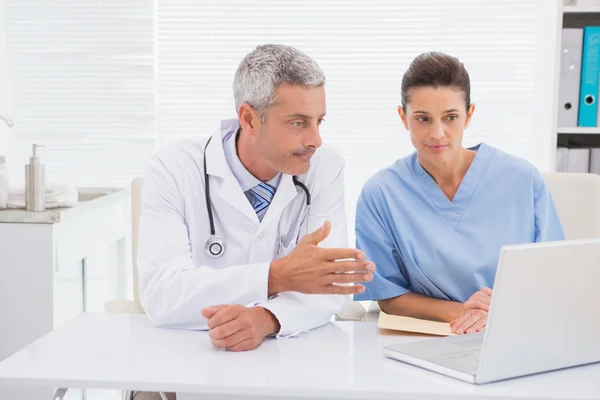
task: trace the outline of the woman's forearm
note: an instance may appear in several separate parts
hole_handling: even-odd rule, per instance
[[[415,293],[406,293],[406,294],[393,298],[378,301],[380,308],[387,314],[397,315],[436,321],[449,322],[459,317],[462,312],[462,303],[437,299],[419,294]]]

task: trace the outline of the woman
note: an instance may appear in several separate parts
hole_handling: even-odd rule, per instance
[[[374,279],[366,285],[366,292],[356,296],[355,300],[376,300],[385,313],[449,322],[453,332],[463,334],[482,330],[485,326],[499,253],[503,245],[564,239],[564,234],[549,191],[538,170],[528,162],[482,143],[472,148],[462,147],[463,132],[468,126],[476,107],[470,103],[470,80],[464,65],[455,58],[441,53],[425,53],[413,60],[402,80],[402,105],[397,108],[403,124],[410,133],[415,152],[374,175],[366,184],[358,200],[356,215],[356,229],[357,245],[377,267]]]

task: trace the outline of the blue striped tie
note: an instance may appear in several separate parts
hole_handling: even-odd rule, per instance
[[[255,199],[253,206],[258,218],[261,222],[274,196],[276,191],[275,187],[267,183],[263,182],[250,189]]]

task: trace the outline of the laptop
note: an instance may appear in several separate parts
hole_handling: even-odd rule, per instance
[[[504,246],[500,253],[486,329],[481,332],[385,346],[384,354],[391,358],[471,383],[480,384],[581,365],[600,362],[600,288],[600,238]]]

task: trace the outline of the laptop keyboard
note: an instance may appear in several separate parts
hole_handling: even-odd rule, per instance
[[[457,352],[449,353],[436,357],[435,361],[444,363],[445,360],[451,363],[458,362],[463,366],[467,367],[468,370],[476,371],[478,365],[481,352],[481,348],[476,348]]]

